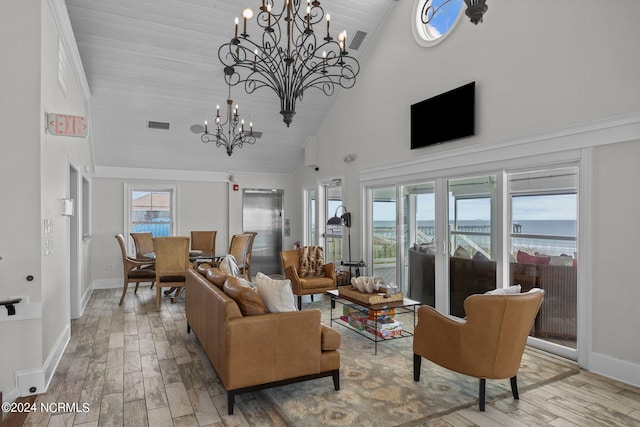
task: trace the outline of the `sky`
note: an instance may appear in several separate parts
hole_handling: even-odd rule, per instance
[[[577,209],[577,195],[545,195],[543,196],[522,196],[513,198],[513,221],[534,220],[575,220]],[[488,199],[468,199],[460,202],[458,220],[490,220],[490,205]],[[434,220],[434,199],[433,194],[420,194],[418,198],[417,216],[419,220]],[[373,217],[374,221],[395,221],[395,202],[374,202],[374,210]],[[452,199],[450,199],[450,217],[453,217]]]

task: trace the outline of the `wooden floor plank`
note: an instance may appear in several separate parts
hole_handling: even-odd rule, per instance
[[[120,290],[99,290],[94,292],[81,319],[72,320],[71,340],[50,383],[47,393],[31,398],[36,402],[89,402],[92,412],[75,414],[75,423],[126,425],[194,425],[200,421],[205,425],[267,426],[284,427],[290,424],[269,400],[253,394],[242,395],[237,399],[234,416],[227,415],[225,390],[193,335],[187,335],[183,301],[173,305],[164,300],[161,313],[155,310],[154,292],[142,286],[136,295],[128,293],[122,306],[118,305]],[[486,412],[479,412],[477,403],[452,413],[407,425],[411,427],[499,427],[548,426],[561,427],[640,426],[640,389],[587,371],[557,381],[520,392],[520,401],[510,397],[487,402]],[[38,426],[71,422],[69,414],[25,414],[20,419],[9,416],[1,427]],[[531,350],[537,357],[572,366],[576,364],[537,350]],[[180,389],[169,397],[165,393],[175,388]],[[112,381],[115,373],[125,381]]]

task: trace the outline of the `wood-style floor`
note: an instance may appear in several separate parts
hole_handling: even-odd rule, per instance
[[[183,300],[173,304],[165,299],[160,312],[155,311],[154,292],[142,286],[135,296],[131,288],[123,305],[118,307],[120,290],[99,290],[94,292],[82,318],[72,321],[72,338],[47,392],[38,396],[36,402],[76,402],[80,405],[87,404],[88,410],[81,406],[70,412],[33,412],[28,415],[23,425],[44,426],[284,426],[286,422],[260,393],[243,395],[238,398],[233,417],[227,415],[225,391],[192,334],[187,334]],[[568,378],[520,393],[520,402],[510,398],[487,402],[486,413],[479,412],[476,405],[414,425],[427,426],[640,426],[640,389],[584,371]]]

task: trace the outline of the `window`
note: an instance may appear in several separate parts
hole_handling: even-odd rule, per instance
[[[157,187],[151,186],[127,186],[126,197],[126,225],[128,229],[127,234],[139,232],[151,232],[154,237],[170,236],[175,234],[176,229],[175,224],[175,198],[176,188],[173,186],[161,186]],[[130,241],[130,250],[133,250],[133,242]]]
[[[519,284],[524,292],[535,287],[545,290],[545,300],[534,323],[533,336],[552,343],[575,349],[577,337],[577,218],[578,206],[577,183],[577,168],[571,167],[510,174],[509,180],[512,226],[510,238],[510,264],[509,271],[510,285]]]
[[[435,220],[435,182],[421,183],[402,186],[403,201],[404,243],[404,266],[402,270],[401,283],[408,283],[408,290],[410,297],[435,308],[435,267],[436,245]]]
[[[385,283],[395,283],[397,271],[396,266],[397,235],[396,204],[396,188],[395,187],[376,188],[372,190],[372,208],[373,222],[372,239],[373,261],[371,275],[377,277],[381,277]]]
[[[496,288],[496,263],[492,261],[495,257],[493,248],[496,228],[494,218],[494,199],[496,180],[495,176],[481,176],[477,177],[451,179],[448,184],[449,214],[449,299],[450,303],[449,314],[460,317],[465,317],[464,300],[472,294],[482,293]]]
[[[451,31],[456,25],[462,15],[463,0],[417,0],[414,12],[414,19],[413,32],[417,42],[423,46],[431,46],[436,44],[443,40]]]
[[[342,254],[343,236],[344,226],[337,225],[326,225],[325,242],[325,262],[333,262],[339,265],[341,261],[345,260]],[[342,191],[341,180],[325,186],[325,218],[328,219],[333,217],[336,213],[339,217],[343,212],[341,206],[343,205],[342,198]]]
[[[496,169],[458,177],[455,170],[450,170],[451,175],[424,174],[429,180],[395,184],[388,182],[381,184],[378,176],[366,185],[367,221],[372,221],[365,239],[367,259],[376,275],[395,278],[401,290],[411,298],[456,317],[465,317],[464,301],[469,295],[518,284],[524,293],[535,286],[545,291],[545,300],[530,332],[536,346],[572,358],[577,356],[577,265],[579,261],[578,246],[578,166],[569,160],[567,164],[524,170]]]
[[[304,196],[305,204],[304,208],[305,230],[304,244],[311,246],[317,245],[316,218],[316,189],[304,189]]]

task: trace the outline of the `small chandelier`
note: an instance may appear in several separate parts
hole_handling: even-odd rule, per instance
[[[355,83],[355,79],[359,72],[359,62],[347,53],[347,31],[340,32],[336,41],[330,34],[330,15],[325,13],[318,0],[285,0],[280,11],[275,11],[275,0],[263,0],[256,19],[263,33],[252,39],[247,31],[247,20],[253,18],[253,11],[247,7],[243,11],[243,31],[238,35],[239,19],[235,18],[235,35],[229,42],[222,45],[218,51],[218,57],[224,66],[225,79],[230,86],[243,83],[247,93],[251,94],[258,88],[267,87],[272,89],[280,99],[280,112],[288,128],[295,113],[296,101],[302,100],[304,92],[311,88],[319,90],[328,96],[333,94],[336,87],[351,88]]]
[[[216,105],[215,129],[215,133],[209,133],[207,120],[204,123],[204,132],[200,139],[205,143],[216,141],[216,147],[224,146],[228,155],[231,156],[235,147],[242,148],[244,143],[253,144],[257,141],[253,133],[253,127],[251,121],[249,124],[249,131],[245,133],[244,124],[244,119],[240,119],[239,108],[236,103],[235,109],[232,109],[233,101],[231,98],[231,88],[229,85],[229,95],[227,101],[227,114],[223,123],[220,114],[220,106]],[[225,133],[224,127],[228,125]]]
[[[470,19],[471,22],[476,25],[480,22],[483,22],[483,16],[489,8],[486,4],[486,0],[464,0],[467,6],[465,13]],[[430,1],[425,2],[421,14],[421,19],[424,25],[429,24],[440,9],[452,1],[453,0],[446,0],[436,6]]]

